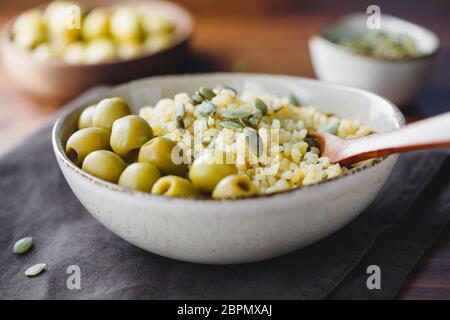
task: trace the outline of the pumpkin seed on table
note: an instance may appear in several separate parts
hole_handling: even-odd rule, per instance
[[[259,98],[256,98],[254,103],[255,107],[261,111],[263,115],[266,115],[268,111],[268,108],[265,102]]]
[[[252,129],[247,129],[244,134],[245,136],[245,141],[250,150],[254,155],[258,157],[262,156],[263,150],[263,142],[256,130]]]
[[[201,87],[199,90],[200,95],[206,99],[208,100],[212,100],[216,95],[215,94],[210,88],[206,87]]]
[[[203,102],[198,108],[198,113],[203,117],[215,115],[217,108],[213,103],[207,102]]]
[[[29,277],[33,277],[38,275],[43,272],[46,268],[46,264],[44,263],[41,263],[34,265],[30,267],[25,271],[25,275]]]
[[[16,241],[13,247],[13,253],[18,254],[22,254],[26,252],[31,248],[33,243],[32,241],[32,237],[25,237]]]
[[[184,118],[186,110],[184,104],[180,104],[182,103],[176,105],[176,120],[177,128],[181,129],[185,129],[184,120]]]
[[[241,129],[245,127],[242,123],[234,121],[230,121],[224,120],[226,121],[221,121],[220,124],[222,127],[230,129]]]
[[[250,112],[242,110],[233,110],[229,111],[226,111],[222,112],[222,117],[228,119],[240,119],[245,118],[250,116]]]

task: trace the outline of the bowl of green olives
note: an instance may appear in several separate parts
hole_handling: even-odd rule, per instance
[[[149,1],[131,1],[103,0],[96,3],[95,7],[78,3],[74,1],[54,1],[49,4],[29,9],[14,18],[3,27],[1,38],[1,54],[5,71],[22,91],[32,97],[49,101],[62,102],[74,97],[92,87],[101,84],[116,84],[151,75],[177,72],[176,66],[185,61],[188,51],[188,43],[193,33],[193,18],[187,10],[173,2],[153,0]]]
[[[379,132],[397,129],[403,124],[403,117],[396,107],[381,97],[362,90],[295,77],[270,75],[217,73],[213,74],[151,77],[135,81],[109,89],[85,101],[78,102],[63,112],[53,127],[52,142],[58,165],[75,196],[96,219],[121,238],[149,252],[184,261],[213,264],[227,264],[253,262],[278,256],[301,248],[331,234],[359,215],[373,200],[389,175],[397,159],[396,155],[388,157],[382,161],[334,179],[302,187],[270,193],[257,193],[254,183],[237,166],[222,162],[208,162],[207,151],[190,163],[181,162],[175,155],[185,158],[173,136],[176,132],[186,133],[190,127],[188,116],[180,122],[180,110],[192,108],[191,102],[200,97],[203,101],[193,107],[201,114],[209,112],[209,121],[204,122],[213,130],[213,114],[210,109],[215,102],[219,106],[225,95],[234,96],[251,88],[283,96],[295,92],[297,105],[314,106],[321,112],[351,119],[357,119]],[[148,121],[145,115],[147,108],[161,111],[161,116],[175,123],[173,128],[158,121]],[[281,110],[275,113],[281,120],[272,123],[289,123],[290,112]],[[173,101],[186,101],[185,105],[177,104],[175,113],[169,113]],[[217,160],[227,158],[226,150],[215,154]],[[273,104],[263,105],[267,112],[273,112]],[[222,114],[233,118],[237,112]],[[300,109],[308,114],[313,109]],[[231,121],[222,121],[229,127]],[[285,103],[295,109],[290,101]],[[263,106],[260,100],[256,105]]]

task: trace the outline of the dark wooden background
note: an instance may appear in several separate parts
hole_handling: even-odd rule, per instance
[[[374,1],[340,0],[177,0],[192,12],[196,20],[196,30],[192,43],[192,57],[187,57],[185,65],[180,71],[202,72],[217,71],[239,71],[296,75],[306,77],[314,77],[307,47],[307,39],[326,24],[344,14],[357,11],[364,12]],[[398,16],[427,27],[436,33],[441,41],[441,48],[433,77],[425,91],[403,111],[409,121],[450,110],[450,0],[415,0],[411,1],[389,0],[378,0],[375,4],[379,5],[382,12]],[[44,101],[38,102],[32,101],[19,93],[0,68],[0,153],[4,152],[22,138],[40,126],[59,106]],[[450,229],[448,227],[435,246],[427,252],[407,280],[399,296],[403,299],[450,299]],[[0,3],[0,25],[21,11],[42,2],[33,0],[2,1]],[[402,83],[397,87],[401,90]]]

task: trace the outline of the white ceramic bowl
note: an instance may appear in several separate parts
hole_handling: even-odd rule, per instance
[[[434,60],[439,47],[439,40],[432,32],[422,27],[398,18],[383,14],[381,18],[381,31],[396,34],[406,34],[412,37],[415,41],[423,55],[418,58],[391,60],[383,59],[356,53],[350,49],[332,42],[328,38],[339,36],[355,36],[368,31],[366,23],[369,15],[361,14],[351,14],[343,18],[336,23],[328,27],[321,33],[310,38],[309,43],[310,53],[316,76],[321,80],[348,85],[364,89],[378,94],[401,106],[412,100],[424,86],[429,78]]]
[[[244,88],[258,94],[263,91],[283,95],[295,93],[303,104],[312,105],[325,112],[332,112],[342,117],[358,119],[380,132],[398,129],[405,121],[398,109],[388,101],[374,94],[360,90],[296,77],[248,74],[206,74],[202,75],[168,76],[148,78],[117,87],[64,113],[55,123],[52,135],[54,151],[59,165],[68,183],[76,196],[89,212],[109,229],[124,239],[141,248],[163,256],[186,261],[216,264],[242,263],[266,259],[287,253],[305,246],[327,236],[351,221],[368,206],[382,187],[397,159],[395,154],[373,166],[350,175],[316,185],[267,196],[237,200],[199,200],[163,197],[131,190],[100,180],[85,173],[73,164],[66,156],[63,148],[69,136],[76,128],[76,121],[83,108],[104,97],[119,96],[124,98],[136,113],[143,105],[153,105],[162,97],[170,97],[179,92],[193,92],[203,85],[212,87],[218,84],[227,84],[242,92]]]

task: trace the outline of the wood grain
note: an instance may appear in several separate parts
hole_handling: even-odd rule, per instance
[[[337,163],[347,167],[356,163],[374,158],[385,157],[393,154],[411,151],[436,148],[450,147],[450,131],[448,127],[450,123],[450,111],[443,114],[414,122],[394,131],[382,133],[377,133],[364,137],[356,139],[343,139],[326,132],[311,132],[310,135],[318,141],[322,156],[329,158],[332,163]]]
[[[196,20],[196,31],[192,44],[193,57],[187,57],[185,65],[181,66],[179,72],[236,71],[287,74],[314,78],[307,47],[307,39],[324,25],[344,14],[357,11],[364,12],[373,1],[357,0],[336,1],[314,0],[177,0],[193,13]],[[425,114],[450,110],[450,31],[450,23],[448,17],[450,10],[450,2],[446,0],[414,0],[410,1],[390,0],[379,0],[375,3],[380,6],[382,12],[392,14],[415,22],[431,29],[439,36],[442,44],[433,78],[427,91],[413,104],[405,112],[409,121],[420,119]],[[5,76],[4,71],[0,67],[0,153],[5,151],[41,125],[59,106],[45,101],[33,101],[23,96]],[[437,245],[426,254],[406,283],[398,298],[405,299],[450,299],[450,228],[442,236]],[[0,1],[0,26],[20,11],[43,2],[38,0]]]

